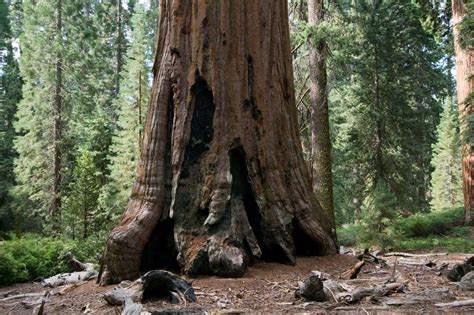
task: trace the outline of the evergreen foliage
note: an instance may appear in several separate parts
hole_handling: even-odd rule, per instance
[[[97,211],[97,207],[99,191],[99,177],[100,173],[94,162],[93,154],[87,150],[82,150],[81,155],[77,158],[68,194],[64,202],[64,223],[68,230],[64,231],[74,239],[78,237],[86,238],[90,235],[97,231],[101,221]]]
[[[18,135],[15,140],[15,147],[18,153],[18,157],[15,161],[15,173],[17,184],[14,191],[18,209],[25,217],[28,213],[45,218],[49,218],[53,200],[52,188],[54,179],[53,168],[53,122],[55,117],[53,113],[54,92],[56,85],[56,62],[58,54],[63,51],[62,39],[58,35],[56,31],[56,18],[55,3],[51,1],[40,1],[24,0],[23,9],[22,33],[20,37],[21,48],[20,71],[24,81],[23,90],[23,98],[18,105],[15,126]]]
[[[108,184],[104,187],[101,197],[101,203],[106,212],[116,217],[123,211],[129,198],[135,174],[136,166],[139,157],[142,139],[145,116],[147,109],[150,87],[149,76],[152,59],[152,51],[154,35],[152,31],[154,22],[156,17],[144,8],[142,4],[136,3],[134,10],[134,14],[132,18],[132,42],[125,58],[125,65],[123,70],[120,91],[114,105],[118,110],[117,128],[113,138],[110,162],[110,174]]]
[[[14,50],[12,44],[13,38],[9,21],[9,9],[7,5],[4,1],[0,1],[0,175],[0,231],[9,229],[7,223],[14,221],[12,202],[10,191],[15,184],[15,178],[13,170],[13,161],[16,154],[13,143],[15,135],[15,130],[13,124],[14,118],[17,108],[17,104],[21,98],[21,91],[22,81],[19,71],[18,64],[14,57]]]
[[[332,42],[333,52],[330,65],[333,87],[330,93],[330,102],[332,125],[336,206],[339,220],[356,219],[366,196],[372,195],[381,179],[395,198],[397,211],[412,211],[427,210],[430,172],[431,145],[435,139],[435,131],[441,106],[440,100],[449,91],[449,78],[440,66],[442,48],[422,25],[423,12],[412,2],[385,1],[358,1],[350,5],[340,5],[335,14],[334,29],[345,27],[349,30],[343,33],[347,35]]]
[[[433,156],[431,163],[434,169],[431,180],[431,192],[432,198],[431,203],[431,209],[436,211],[458,207],[462,206],[463,202],[462,185],[461,162],[459,134],[459,128],[457,111],[453,107],[452,102],[448,101],[445,105],[437,131],[438,136],[437,141],[433,146]]]

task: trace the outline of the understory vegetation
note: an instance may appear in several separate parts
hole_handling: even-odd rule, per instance
[[[474,252],[474,243],[470,236],[470,232],[469,227],[463,226],[464,218],[464,208],[456,208],[428,213],[418,213],[405,218],[401,217],[395,218],[386,225],[383,235],[373,233],[362,224],[358,223],[342,225],[337,231],[339,243],[344,246],[355,246],[363,249],[372,247],[387,250],[425,251],[436,250],[451,252]]]
[[[10,284],[15,282],[36,281],[40,279],[60,273],[71,272],[66,263],[65,254],[69,252],[73,253],[80,261],[84,261],[96,263],[98,258],[102,253],[103,248],[105,244],[105,236],[97,237],[90,237],[86,239],[78,241],[43,236],[35,234],[28,233],[17,237],[11,234],[3,235],[4,239],[0,241],[0,285]]]

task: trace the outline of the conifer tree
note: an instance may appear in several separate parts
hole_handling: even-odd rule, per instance
[[[130,195],[141,146],[143,132],[144,120],[147,110],[150,86],[149,77],[152,58],[152,48],[154,43],[155,15],[149,14],[157,11],[146,11],[142,4],[136,3],[132,20],[132,40],[125,59],[124,69],[122,73],[120,92],[114,106],[118,109],[117,130],[113,139],[109,181],[104,189],[101,197],[102,207],[116,216],[120,213],[125,206]]]
[[[19,100],[21,99],[21,89],[22,81],[19,73],[18,64],[15,58],[12,43],[13,38],[10,25],[9,16],[9,9],[6,1],[0,1],[0,175],[0,230],[12,229],[13,225],[7,222],[14,222],[12,199],[9,192],[14,185],[15,181],[13,169],[13,161],[16,154],[13,143],[15,132],[13,125],[14,118]]]
[[[431,163],[434,169],[431,180],[431,191],[432,199],[430,203],[432,210],[437,211],[462,206],[463,202],[461,164],[460,147],[459,130],[457,113],[453,108],[451,101],[445,103],[440,123],[437,129],[438,140],[433,146],[433,157]]]
[[[365,196],[372,195],[379,180],[383,181],[387,191],[396,197],[398,211],[428,210],[431,146],[435,139],[435,131],[441,106],[439,101],[447,93],[448,79],[439,66],[440,47],[432,35],[421,24],[422,12],[414,3],[389,0],[358,1],[338,7],[338,26],[347,29],[331,45],[334,51],[330,67],[330,76],[335,88],[331,90],[333,134],[335,190],[336,202],[339,211],[350,210],[359,213]]]
[[[25,0],[22,7],[24,12],[22,34],[20,38],[21,49],[20,70],[25,82],[23,86],[23,98],[18,107],[17,120],[15,127],[18,135],[15,141],[15,147],[19,155],[15,162],[15,173],[18,185],[14,188],[17,198],[24,201],[20,206],[24,212],[34,212],[44,217],[54,217],[55,226],[48,224],[50,228],[58,229],[59,221],[61,178],[61,159],[59,155],[62,138],[59,128],[63,122],[61,116],[63,104],[58,106],[58,101],[62,102],[62,87],[60,73],[62,71],[61,56],[63,48],[62,43],[62,34],[60,22],[60,13],[62,9],[57,1],[39,1]]]
[[[71,188],[68,195],[65,199],[64,206],[64,210],[66,233],[74,238],[79,237],[86,238],[97,231],[97,206],[99,190],[99,185],[98,170],[94,163],[94,159],[92,153],[87,150],[81,150],[76,162],[71,182]]]

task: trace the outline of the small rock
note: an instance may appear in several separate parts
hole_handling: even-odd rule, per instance
[[[458,285],[461,290],[466,291],[474,291],[474,271],[471,271],[462,277]]]
[[[236,296],[237,298],[242,299],[243,298],[243,294],[241,293],[237,293]]]

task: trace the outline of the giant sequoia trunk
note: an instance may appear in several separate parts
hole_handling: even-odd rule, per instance
[[[213,274],[223,276],[241,276],[254,257],[289,263],[295,263],[295,254],[325,254],[337,252],[330,221],[313,195],[298,136],[287,15],[287,2],[283,0],[202,1],[164,0],[160,2],[161,11],[153,87],[144,135],[142,151],[131,199],[120,223],[110,234],[105,258],[106,270],[101,283],[136,278],[140,272],[155,268],[178,268],[188,274]]]
[[[462,20],[466,14],[467,8],[463,0],[452,0],[452,5],[454,30],[456,63],[456,80],[458,104],[461,126],[461,133],[467,128],[472,128],[467,125],[467,116],[472,114],[472,99],[469,99],[469,95],[474,92],[474,53],[469,50],[462,49],[458,43],[459,33],[458,25]],[[464,191],[465,219],[466,224],[470,225],[474,224],[474,151],[473,147],[474,143],[467,143],[462,146],[462,162],[463,184]]]

